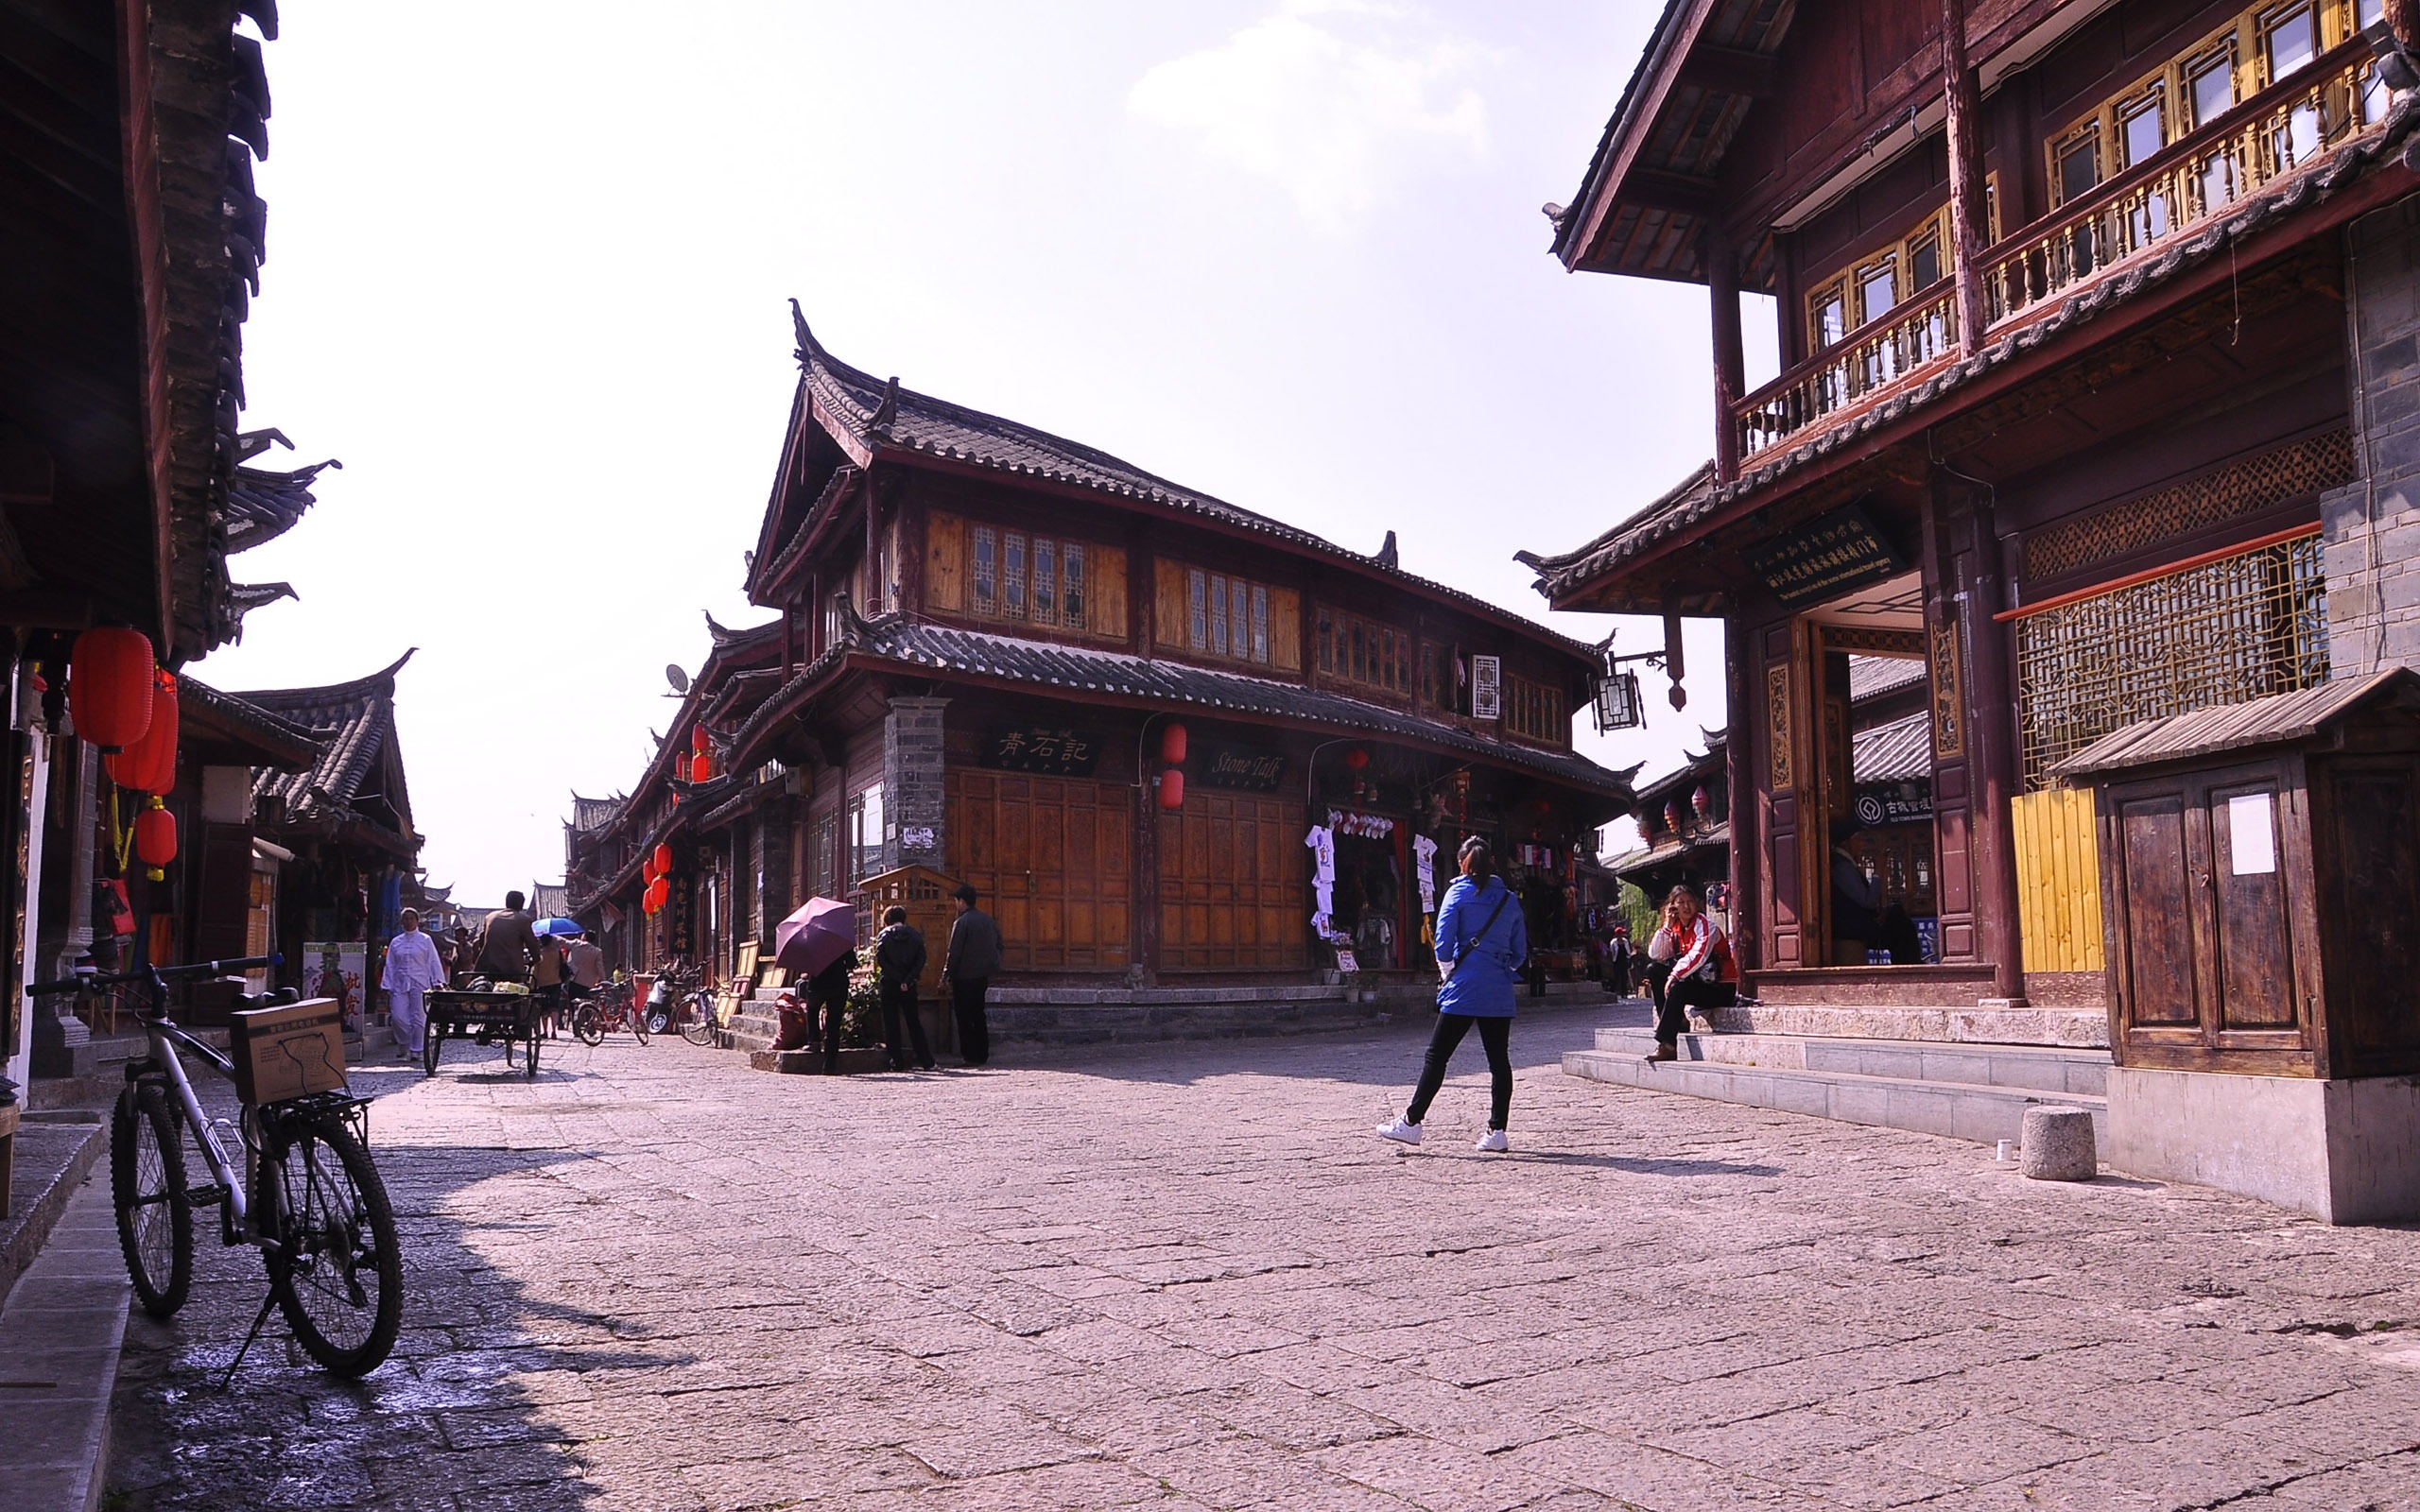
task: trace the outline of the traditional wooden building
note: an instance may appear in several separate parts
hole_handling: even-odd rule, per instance
[[[865,877],[919,865],[975,885],[1002,923],[1011,978],[1098,984],[1304,982],[1348,962],[1368,972],[1414,971],[1425,920],[1463,835],[1486,834],[1524,885],[1542,945],[1574,933],[1569,884],[1597,827],[1628,807],[1628,782],[1571,749],[1571,722],[1603,668],[1599,654],[1498,607],[1401,570],[1392,543],[1367,556],[1148,473],[1097,450],[873,377],[832,357],[798,319],[802,377],[746,587],[775,620],[716,639],[659,755],[614,822],[595,828],[582,903],[635,913],[642,868],[657,843],[672,848],[674,897],[660,927],[719,962],[807,895],[844,896]]]
[[[1733,877],[1750,988],[1791,1001],[1958,1006],[1977,1038],[2105,1045],[2128,990],[2108,969],[2093,796],[2062,785],[2058,765],[2123,726],[2318,685],[2420,657],[2412,596],[2413,289],[2420,279],[2420,202],[2406,157],[2420,113],[2402,91],[2420,77],[2376,0],[1937,0],[1761,8],[1672,0],[1568,209],[1549,206],[1555,255],[1573,269],[1706,284],[1712,299],[1713,463],[1588,543],[1528,559],[1558,609],[1720,616],[1727,627]],[[1861,658],[1921,668],[1925,740],[1900,752],[1930,812],[1907,814],[1905,863],[1930,871],[1939,964],[1880,968],[1848,956],[1832,927],[1831,861],[1864,793],[1852,709]],[[1738,301],[1751,293],[1778,304],[1778,378],[1748,390]],[[2260,989],[2289,1017],[2314,1018],[2283,973]],[[2120,1048],[2110,1096],[2151,1096]]]

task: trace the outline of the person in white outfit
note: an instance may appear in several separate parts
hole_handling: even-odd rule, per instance
[[[406,908],[401,913],[402,931],[388,943],[381,983],[389,995],[390,1028],[398,1049],[407,1057],[419,1057],[426,1022],[424,992],[446,986],[446,971],[434,939],[421,931],[418,911]]]

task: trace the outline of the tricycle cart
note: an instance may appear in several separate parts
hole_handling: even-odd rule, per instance
[[[535,994],[483,990],[432,989],[425,996],[427,1021],[424,1055],[424,1074],[433,1077],[437,1073],[442,1042],[448,1038],[470,1039],[481,1046],[503,1043],[509,1067],[516,1044],[525,1050],[525,1075],[533,1080],[538,1068],[540,1033],[548,1004]]]

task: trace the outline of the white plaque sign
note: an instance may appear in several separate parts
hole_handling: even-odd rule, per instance
[[[2264,793],[2235,796],[2228,800],[2232,875],[2244,876],[2274,873],[2276,863],[2272,795]]]

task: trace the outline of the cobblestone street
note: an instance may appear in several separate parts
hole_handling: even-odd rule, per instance
[[[1486,1097],[1475,1042],[1411,1154],[1370,1135],[1409,1089],[1426,1025],[1297,1040],[1135,1047],[1046,1066],[832,1080],[752,1074],[743,1058],[668,1040],[553,1045],[536,1083],[467,1057],[437,1077],[373,1068],[375,1146],[404,1224],[411,1295],[396,1358],[357,1386],[311,1369],[274,1320],[225,1392],[216,1384],[262,1294],[251,1254],[205,1248],[193,1300],[172,1327],[135,1317],[117,1402],[112,1504],[129,1508],[1181,1508],[1694,1509],[1741,1506],[2420,1508],[2420,1231],[2325,1228],[2243,1199],[2107,1177],[2086,1188],[2026,1183],[1981,1146],[1583,1083],[1555,1068],[1599,1015],[1573,1010],[1520,1022],[1511,1157],[1474,1154]]]

